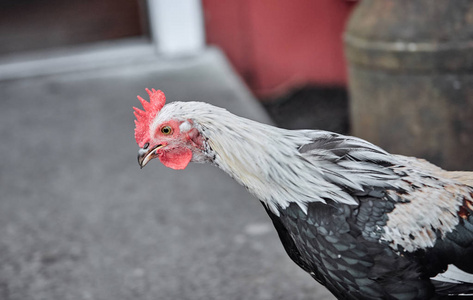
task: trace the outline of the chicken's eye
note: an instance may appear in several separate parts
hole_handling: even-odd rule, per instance
[[[169,126],[164,126],[161,128],[161,132],[165,135],[168,135],[172,133],[172,128]]]

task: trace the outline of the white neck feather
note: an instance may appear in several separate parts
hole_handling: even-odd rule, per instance
[[[199,102],[175,102],[165,106],[161,114],[166,114],[166,109],[173,105],[180,106],[171,110],[175,117],[178,110],[182,119],[192,119],[206,140],[209,147],[207,155],[210,160],[237,181],[244,186],[275,213],[279,215],[278,208],[286,208],[291,202],[295,202],[306,212],[308,202],[321,202],[325,203],[325,199],[332,199],[337,202],[356,205],[355,200],[338,185],[326,179],[334,174],[327,174],[324,168],[325,161],[314,156],[303,156],[299,150],[302,146],[311,143],[316,137],[331,134],[323,131],[303,130],[287,130],[260,123],[234,115],[223,109]],[[367,179],[363,177],[347,179],[336,174],[337,179],[344,180],[355,188],[359,188]]]

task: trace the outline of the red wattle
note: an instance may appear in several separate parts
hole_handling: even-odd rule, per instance
[[[186,148],[176,148],[167,151],[163,151],[159,156],[160,161],[167,167],[177,170],[185,169],[189,162],[191,161],[192,157],[192,152],[190,149]]]

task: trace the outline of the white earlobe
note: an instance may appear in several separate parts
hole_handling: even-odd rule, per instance
[[[191,123],[188,121],[183,122],[179,127],[180,131],[181,132],[188,132],[192,127]]]

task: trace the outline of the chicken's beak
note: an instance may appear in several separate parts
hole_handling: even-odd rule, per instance
[[[140,166],[140,168],[143,168],[148,162],[154,158],[158,157],[157,150],[165,145],[160,144],[150,149],[148,148],[141,148],[138,152],[138,162]]]

